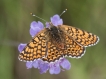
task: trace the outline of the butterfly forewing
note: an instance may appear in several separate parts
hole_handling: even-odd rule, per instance
[[[46,42],[47,44],[46,39],[47,41],[46,36],[45,32],[46,34],[46,29],[43,30],[34,37],[26,46],[19,55],[19,59],[25,61],[32,61],[39,58],[45,57],[47,54],[47,47]]]
[[[81,45],[85,47],[91,46],[97,44],[98,40],[99,42],[99,37],[93,34],[79,29],[74,27],[65,25],[62,25],[58,27],[61,29],[69,36],[75,41]]]

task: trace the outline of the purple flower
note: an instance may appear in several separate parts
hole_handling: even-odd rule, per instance
[[[27,44],[22,44],[22,43],[18,45],[18,49],[20,53],[21,53],[21,52],[26,45]]]
[[[55,26],[62,25],[63,24],[63,20],[61,19],[59,15],[55,14],[57,15],[54,15],[54,16],[49,19],[51,19],[51,23]],[[50,26],[49,22],[46,22],[46,27],[48,28]]]
[[[44,28],[44,26],[39,20],[38,22],[34,21],[33,21],[30,26],[30,35],[33,37]]]
[[[58,74],[62,71],[61,70],[65,69],[68,70],[71,68],[71,64],[70,63],[67,59],[63,58],[54,62],[49,62],[51,63],[43,61],[42,59],[38,59],[32,62],[26,62],[26,65],[27,69],[33,68],[31,67],[38,68],[39,69],[41,74],[44,73],[46,73],[49,69],[50,74]],[[34,21],[33,21],[30,26],[30,35],[33,37],[43,29],[44,27],[43,22],[42,24],[39,20],[38,22]],[[51,23],[55,26],[62,25],[63,24],[63,20],[61,19],[59,15],[55,14],[57,15],[54,15],[54,16],[49,19],[51,19]],[[23,44],[21,43],[18,47],[19,52],[21,52],[26,45],[27,44]],[[46,24],[46,28],[48,28],[50,25],[48,21]]]
[[[50,68],[49,70],[50,74],[59,74],[62,69],[61,70],[60,66],[64,69],[69,70],[71,66],[70,67],[70,62],[64,58],[61,59],[55,62],[49,64]]]
[[[62,25],[63,24],[63,20],[61,19],[59,15],[55,14],[57,15],[55,15],[52,17],[51,18],[51,23],[55,26]]]

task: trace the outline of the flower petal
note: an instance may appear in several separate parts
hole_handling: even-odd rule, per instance
[[[50,74],[59,74],[61,70],[59,64],[60,63],[51,63],[50,65],[50,69],[49,70]]]
[[[18,49],[20,53],[21,53],[21,52],[24,48],[26,45],[27,44],[22,44],[22,43],[18,45]]]
[[[40,71],[41,75],[42,73],[46,73],[49,68],[49,65],[47,63],[43,63],[45,64],[40,65]]]
[[[70,62],[66,59],[65,58],[61,60],[60,64],[64,69],[68,70],[72,67],[71,66]]]
[[[30,29],[30,35],[33,37],[39,32],[42,30],[38,27],[33,28],[35,29],[31,28]]]
[[[33,61],[33,64],[32,64],[34,68],[38,68],[39,64],[38,66],[38,60]]]
[[[39,21],[38,22],[38,27],[41,29],[45,28],[44,27],[43,23]]]
[[[49,28],[50,27],[50,23],[48,22],[46,22],[46,28]]]
[[[61,18],[58,22],[58,25],[62,25],[63,24],[63,20]]]
[[[49,68],[49,64],[41,60],[39,62],[39,69],[41,74],[46,73]]]
[[[51,18],[51,22],[52,22],[54,26],[62,25],[63,24],[63,20],[61,19],[59,15],[55,14],[57,15],[55,15],[52,17]]]
[[[36,26],[37,28],[38,23],[36,21],[32,21],[34,22],[31,22],[30,27],[34,29]]]
[[[52,18],[51,16],[51,22],[60,20],[60,16],[56,14],[56,16],[55,14]]]
[[[30,30],[30,35],[33,37],[44,28],[43,22],[42,24],[39,20],[38,23],[35,21],[33,21],[30,26],[31,27]]]
[[[38,24],[36,21],[33,21],[30,26],[32,29],[36,29],[36,27],[37,27],[41,29],[45,28],[44,27],[43,23],[39,21],[38,20]]]
[[[26,65],[27,69],[32,68],[32,66],[33,62],[26,62]]]

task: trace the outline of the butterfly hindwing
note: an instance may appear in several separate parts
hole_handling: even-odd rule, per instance
[[[57,60],[58,60],[64,56],[63,51],[64,50],[62,50],[50,41],[47,43],[47,57],[45,57],[41,60],[49,62],[53,62]]]
[[[64,52],[65,56],[68,56],[74,58],[79,58],[84,55],[86,49],[84,49],[86,48],[82,46],[77,43],[71,38],[68,36],[64,37],[66,38],[66,43],[65,44],[66,48]]]

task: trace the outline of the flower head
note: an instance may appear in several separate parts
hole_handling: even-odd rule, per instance
[[[64,58],[62,58],[54,62],[46,62],[41,59],[34,60],[33,62],[26,62],[26,65],[27,69],[33,68],[31,67],[38,68],[39,69],[41,74],[44,73],[48,72],[46,71],[49,70],[50,74],[59,74],[61,70],[65,69],[68,70],[69,70],[71,66],[70,62],[66,59]],[[30,35],[33,37],[43,29],[44,27],[43,23],[39,22],[41,21],[35,22],[37,21],[33,21],[30,26]],[[51,19],[51,23],[55,26],[62,25],[63,24],[63,20],[61,19],[59,15],[54,15],[54,16],[49,19]],[[26,45],[27,44],[23,44],[21,43],[18,47],[19,52],[21,52]],[[46,24],[46,28],[48,28],[50,26],[48,22]],[[63,69],[61,69],[62,66]]]

